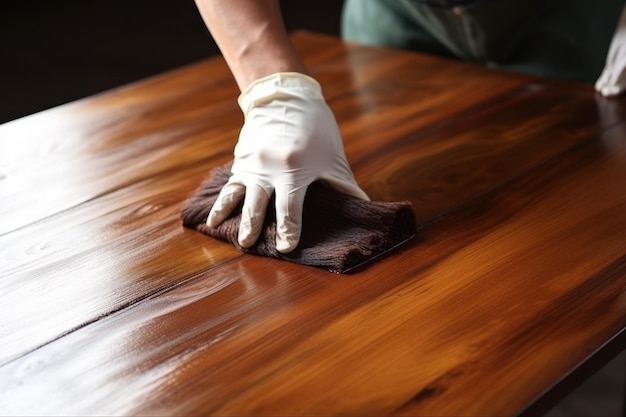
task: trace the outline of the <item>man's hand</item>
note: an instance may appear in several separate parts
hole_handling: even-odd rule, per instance
[[[236,147],[231,179],[223,188],[207,219],[208,226],[214,227],[221,223],[244,198],[238,241],[242,247],[249,247],[255,243],[261,231],[265,213],[270,197],[274,192],[276,199],[277,235],[276,248],[283,253],[293,250],[300,240],[303,202],[308,185],[316,179],[321,179],[347,194],[366,199],[366,195],[357,185],[346,160],[337,124],[323,97],[318,82],[305,75],[306,69],[289,39],[283,23],[278,0],[195,0],[200,12],[229,66],[242,93],[238,101],[246,118]]]
[[[235,149],[231,177],[220,193],[207,219],[209,227],[216,227],[227,217],[244,198],[238,240],[241,247],[250,247],[255,243],[261,232],[266,210],[272,194],[275,193],[277,231],[276,246],[278,251],[285,253],[294,250],[300,240],[303,204],[307,187],[318,178],[344,193],[367,200],[367,196],[357,185],[345,156],[342,140],[336,121],[322,94],[320,85],[313,78],[299,73],[287,72],[274,74],[256,81],[243,91],[239,98],[239,104],[245,116],[245,122]]]
[[[626,6],[625,6],[617,28],[612,40],[609,50],[605,67],[595,85],[596,91],[607,97],[620,95],[626,88]]]

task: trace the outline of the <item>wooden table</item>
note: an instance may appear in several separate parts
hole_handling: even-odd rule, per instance
[[[229,245],[182,227],[179,215],[182,204],[212,167],[228,162],[243,118],[235,102],[238,90],[222,58],[213,58],[163,75],[0,125],[0,414],[95,415],[271,414],[305,415],[511,415],[544,411],[585,376],[625,348],[626,308],[626,100],[608,100],[594,94],[592,86],[536,78],[418,54],[346,44],[329,37],[297,32],[292,39],[320,83],[342,129],[347,155],[359,183],[374,200],[411,200],[423,229],[417,239],[357,273],[342,275],[278,260],[242,254]]]

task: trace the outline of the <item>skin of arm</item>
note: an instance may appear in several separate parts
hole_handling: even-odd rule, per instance
[[[196,4],[206,25],[221,51],[240,89],[243,90],[254,81],[263,77],[279,72],[296,72],[307,74],[306,69],[290,41],[284,25],[278,0],[196,0]]]

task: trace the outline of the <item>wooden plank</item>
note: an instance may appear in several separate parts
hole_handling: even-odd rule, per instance
[[[86,326],[0,369],[0,400],[8,414],[153,414],[290,414],[510,415],[516,411],[626,326],[626,308],[623,297],[626,281],[626,188],[626,125],[620,125],[483,197],[428,227],[416,242],[349,278],[284,262],[246,256]]]
[[[234,99],[237,93],[230,80],[226,83],[225,72],[221,60],[210,60],[196,66],[107,94],[53,109],[0,126],[0,164],[3,168],[3,178],[0,182],[0,193],[3,203],[0,207],[0,235],[32,223],[156,174],[215,155],[221,155],[227,160],[242,121]],[[197,81],[206,70],[208,80],[201,85]]]
[[[194,190],[210,167],[227,162],[229,155],[219,150],[214,158],[196,161],[194,155],[179,171],[173,168],[135,184],[129,185],[42,221],[0,237],[0,303],[10,310],[0,318],[0,363],[11,360],[92,321],[118,310],[240,255],[218,243],[196,236],[189,239],[181,228],[178,213],[186,196]],[[587,91],[564,92],[547,84],[516,89],[495,101],[483,104],[479,110],[457,115],[453,123],[434,126],[429,130],[394,135],[372,132],[372,136],[381,144],[368,150],[370,143],[348,135],[346,141],[361,158],[354,165],[356,174],[365,190],[376,200],[412,200],[421,224],[429,222],[461,204],[505,183],[557,155],[591,138],[594,133],[606,128],[607,123],[596,110],[595,98]],[[351,119],[340,119],[342,126],[360,122],[360,115]],[[177,165],[185,158],[172,152]],[[384,118],[396,117],[395,113],[385,113]],[[195,244],[203,252],[191,251]],[[614,100],[613,105],[619,108],[623,104]],[[193,259],[205,259],[197,264]]]
[[[0,235],[27,225],[161,172],[182,168],[186,165],[216,155],[230,156],[243,119],[236,103],[238,90],[222,59],[214,58],[155,78],[1,125],[0,134]],[[394,132],[406,134],[499,95],[528,81],[528,77],[497,72],[487,74],[478,66],[460,64],[435,72],[445,61],[431,57],[388,50],[345,45],[335,39],[299,33],[293,37],[296,46],[322,84],[330,102],[334,103],[341,119],[355,121],[341,126],[348,132],[361,132],[353,126],[388,128],[390,111],[398,113],[390,104],[401,98],[408,103],[401,114],[412,121],[394,126]],[[359,146],[355,151],[349,143],[346,150],[350,159],[358,159],[365,148]],[[449,88],[450,77],[462,77],[463,83],[453,89]],[[376,136],[360,135],[360,143],[376,140]],[[387,90],[391,93],[381,100],[381,92]],[[464,96],[463,100],[448,100],[457,95]],[[493,84],[485,88],[486,80],[493,80]],[[422,100],[425,93],[431,94],[429,100]]]
[[[607,103],[611,112],[605,108],[598,112],[597,99],[588,91],[567,92],[548,83],[534,83],[514,90],[508,95],[481,106],[475,111],[426,129],[412,131],[409,135],[390,136],[380,133],[378,146],[370,145],[377,152],[371,152],[353,165],[362,186],[374,200],[410,200],[414,204],[420,222],[425,223],[456,207],[465,200],[473,199],[485,192],[516,177],[561,153],[576,146],[616,123],[609,115],[626,111],[625,103],[618,101]],[[345,140],[352,144],[358,140],[349,135]]]
[[[70,211],[11,233],[0,238],[0,262],[3,266],[0,276],[0,303],[3,307],[0,323],[0,364],[8,361],[95,320],[136,303],[142,299],[242,255],[235,248],[183,228],[179,215],[184,200],[206,174],[208,166],[217,162],[209,160],[188,167],[183,171],[177,171],[151,178],[108,194],[98,199],[84,203]]]

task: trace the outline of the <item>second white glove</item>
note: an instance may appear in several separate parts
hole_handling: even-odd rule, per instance
[[[616,96],[622,93],[626,88],[626,6],[624,6],[621,17],[611,43],[607,57],[605,67],[595,84],[595,89],[603,95],[607,97]]]
[[[272,194],[275,193],[277,230],[276,249],[286,254],[296,248],[300,239],[303,207],[307,187],[315,180],[321,180],[346,194],[363,199],[368,199],[355,180],[346,158],[340,133],[334,116],[325,101],[319,83],[310,77],[299,73],[277,73],[256,81],[241,93],[238,102],[246,118],[235,149],[231,177],[220,193],[207,219],[209,227],[215,227],[225,220],[244,198],[238,240],[241,247],[250,247],[256,242],[262,229],[265,213]]]

